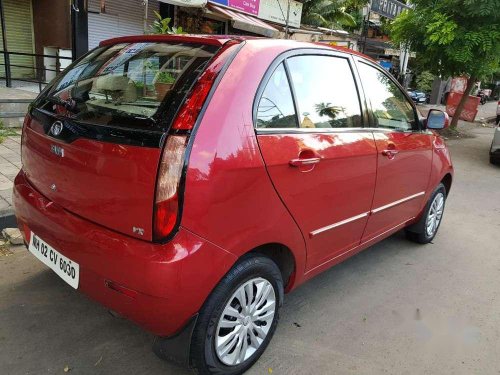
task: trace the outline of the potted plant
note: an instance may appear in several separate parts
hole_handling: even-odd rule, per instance
[[[158,72],[155,78],[155,88],[157,96],[157,98],[160,102],[164,98],[167,92],[171,89],[174,84],[176,79],[171,73],[163,71],[159,71],[161,72]]]

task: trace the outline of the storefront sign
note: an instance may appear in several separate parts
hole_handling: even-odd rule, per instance
[[[161,2],[167,3],[172,5],[184,7],[202,7],[206,5],[207,4],[207,0],[158,0]]]
[[[391,56],[400,56],[401,52],[399,49],[390,49],[390,48],[384,50],[384,55]],[[416,58],[416,53],[411,51],[409,56],[412,58]]]
[[[258,17],[262,19],[281,24],[286,25],[287,17],[288,6],[289,0],[260,0],[260,7]],[[297,1],[290,0],[290,7],[288,17],[288,25],[292,27],[300,27],[302,8],[303,4]]]
[[[222,5],[248,14],[256,16],[261,19],[281,24],[286,25],[287,18],[288,4],[289,0],[209,0],[209,2]],[[289,21],[288,24],[292,27],[300,27],[301,16],[302,12],[302,3],[294,0],[290,0],[290,8],[288,17]]]
[[[372,0],[371,5],[371,11],[381,15],[388,18],[393,19],[399,15],[402,11],[406,9],[411,9],[408,6],[396,0]]]
[[[258,15],[259,9],[259,0],[210,0],[210,2],[219,4],[243,12],[253,15]]]

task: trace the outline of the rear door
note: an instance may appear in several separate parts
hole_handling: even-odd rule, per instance
[[[421,127],[415,107],[391,77],[381,69],[372,64],[359,59],[357,65],[362,85],[371,110],[372,125],[378,154],[377,161],[377,180],[371,213],[366,230],[363,236],[363,242],[379,236],[400,226],[417,215],[423,206],[423,202],[430,176],[432,159],[432,140],[430,134]]]
[[[358,245],[367,221],[375,186],[377,154],[372,132],[363,129],[363,113],[352,72],[350,59],[344,55],[322,54],[316,50],[312,53],[296,52],[277,62],[271,68],[256,105],[255,117],[259,144],[268,172],[277,191],[302,231],[307,247],[307,269],[311,270],[348,251]]]
[[[25,127],[22,143],[23,169],[29,181],[40,193],[69,211],[86,219],[117,231],[146,240],[152,240],[153,205],[156,181],[164,133],[187,93],[218,47],[187,43],[125,42],[96,49],[62,74],[35,102]]]

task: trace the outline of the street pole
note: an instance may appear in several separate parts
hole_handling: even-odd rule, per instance
[[[71,7],[72,38],[72,55],[74,61],[88,52],[88,13],[85,5],[85,0],[72,0]]]
[[[143,3],[145,7],[144,18],[144,26],[143,24],[144,30],[144,34],[147,34],[148,30],[148,14],[149,2],[148,0],[144,0],[144,3]]]
[[[6,81],[6,86],[8,87],[12,87],[11,73],[10,58],[8,51],[6,32],[5,17],[3,4],[3,0],[0,0],[0,16],[2,33],[3,45],[3,50]]]
[[[407,85],[406,74],[409,58],[410,51],[409,46],[402,44],[400,46],[400,68],[401,84],[406,88]]]
[[[368,13],[366,18],[366,22],[364,24],[362,39],[364,40],[363,43],[363,48],[362,53],[365,53],[367,41],[367,37],[369,24],[370,20],[371,12],[371,0],[368,5]]]
[[[289,33],[288,35],[289,25],[289,20],[290,10],[291,0],[288,0],[287,5],[287,15],[286,19],[285,34],[285,39],[289,39]]]

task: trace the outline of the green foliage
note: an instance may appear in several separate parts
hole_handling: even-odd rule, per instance
[[[162,72],[158,72],[155,78],[155,82],[158,83],[172,84],[175,83],[176,78],[169,72],[161,71]]]
[[[414,9],[406,11],[396,18],[390,27],[391,37],[395,44],[410,45],[411,50],[416,52],[424,68],[434,74],[446,77],[466,75],[475,79],[481,79],[499,70],[500,62],[500,0],[413,0]]]
[[[183,27],[170,27],[171,18],[162,18],[162,16],[156,11],[154,11],[156,19],[150,27],[151,33],[154,34],[185,34],[185,33],[182,28]]]
[[[432,84],[435,78],[433,74],[428,71],[424,71],[417,75],[418,76],[416,80],[416,88],[421,91],[425,92],[429,92],[432,88]]]
[[[360,11],[363,6],[368,3],[368,0],[304,0],[303,4],[302,23],[309,25],[325,27],[334,29],[343,28],[345,27],[350,29],[359,28],[361,19],[360,15]]]
[[[18,134],[14,129],[10,128],[5,128],[3,123],[0,119],[0,143],[2,143],[5,139],[6,137],[13,136],[17,136]]]

